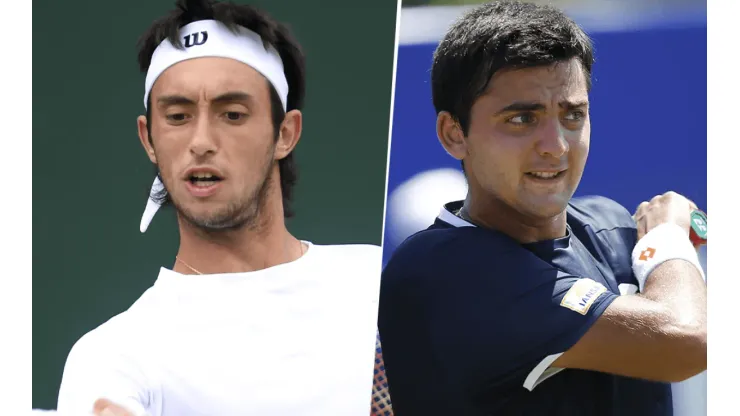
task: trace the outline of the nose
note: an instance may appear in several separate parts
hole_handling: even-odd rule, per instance
[[[558,159],[568,152],[569,148],[569,145],[563,128],[558,120],[551,120],[543,126],[541,134],[538,138],[536,145],[536,149],[539,154],[544,157],[550,156]]]
[[[218,149],[218,144],[216,135],[212,127],[208,117],[199,117],[196,124],[190,144],[190,152],[197,157],[202,157],[207,155],[210,153],[216,153]]]

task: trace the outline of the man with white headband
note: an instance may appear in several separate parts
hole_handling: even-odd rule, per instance
[[[298,44],[283,25],[250,6],[194,0],[177,2],[177,10],[154,23],[141,40],[140,66],[146,73],[144,100],[147,115],[137,118],[140,141],[158,172],[140,227],[143,233],[161,205],[170,204],[176,209],[181,241],[173,269],[162,268],[155,283],[127,310],[80,338],[68,356],[59,395],[58,411],[73,414],[120,414],[160,416],[201,415],[369,415],[375,353],[377,301],[381,262],[380,247],[364,245],[323,246],[296,239],[286,228],[292,186],[296,179],[291,153],[301,137],[304,88],[304,60]]]
[[[692,217],[701,218],[693,203],[677,193],[661,194],[640,205],[634,216],[616,202],[602,197],[572,198],[585,168],[590,140],[589,96],[594,59],[591,41],[578,25],[557,9],[523,2],[496,1],[471,10],[454,23],[436,49],[431,72],[432,97],[437,114],[437,137],[447,152],[461,162],[469,185],[466,199],[445,204],[434,224],[400,244],[383,271],[378,322],[390,394],[396,416],[462,415],[665,416],[673,414],[671,382],[684,380],[706,370],[706,289],[704,274],[690,236]],[[705,234],[707,225],[699,220],[698,233]]]

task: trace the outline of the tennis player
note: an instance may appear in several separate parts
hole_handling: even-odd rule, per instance
[[[301,137],[304,90],[304,58],[299,46],[285,27],[254,7],[202,0],[180,0],[175,10],[153,23],[140,40],[139,64],[146,75],[144,102],[147,113],[137,119],[140,142],[159,171],[140,227],[143,233],[160,205],[172,204],[178,216],[180,243],[173,269],[162,268],[155,283],[129,309],[83,336],[73,347],[66,362],[58,402],[58,411],[71,414],[108,413],[159,416],[204,415],[369,415],[373,376],[381,255],[379,247],[364,245],[319,245],[297,239],[285,228],[292,188],[296,180],[292,152]]]
[[[706,284],[696,251],[689,239],[690,215],[696,205],[672,191],[643,202],[633,216],[616,202],[603,197],[571,199],[579,183],[588,156],[590,136],[589,99],[593,51],[589,37],[576,24],[555,8],[515,2],[495,2],[472,9],[451,27],[434,54],[431,77],[439,140],[449,154],[462,162],[469,186],[466,200],[446,203],[433,225],[404,241],[387,264],[382,275],[379,322],[387,379],[396,416],[469,415],[595,415],[672,415],[671,384],[706,370]],[[629,122],[629,109],[625,109],[625,122]]]

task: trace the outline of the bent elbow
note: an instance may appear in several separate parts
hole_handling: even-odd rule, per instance
[[[707,332],[706,323],[695,325],[685,325],[679,328],[674,333],[674,346],[679,353],[669,372],[667,382],[681,382],[705,371],[707,367]]]

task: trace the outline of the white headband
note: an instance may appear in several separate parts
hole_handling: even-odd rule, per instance
[[[144,102],[146,108],[150,92],[157,78],[167,69],[173,65],[185,60],[204,57],[217,57],[230,58],[246,64],[253,68],[267,78],[278,94],[285,110],[287,109],[288,84],[285,75],[282,61],[277,51],[271,45],[266,49],[260,35],[239,25],[237,33],[232,32],[223,24],[214,20],[201,20],[183,26],[180,30],[183,49],[178,49],[166,38],[155,50],[146,76]],[[140,226],[140,231],[144,233],[160,207],[159,203],[151,197],[165,188],[159,179],[155,178]]]
[[[217,57],[230,58],[246,64],[253,68],[267,78],[277,92],[283,104],[283,110],[287,109],[288,84],[285,77],[283,63],[277,51],[270,45],[266,50],[260,36],[251,30],[238,26],[238,33],[231,32],[223,23],[213,20],[201,20],[183,26],[180,31],[183,49],[178,49],[166,38],[153,53],[150,65],[146,76],[144,102],[145,108],[152,87],[159,76],[167,69],[173,65],[185,60],[203,57]]]

